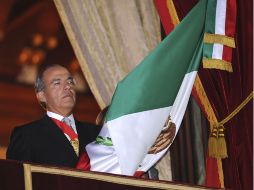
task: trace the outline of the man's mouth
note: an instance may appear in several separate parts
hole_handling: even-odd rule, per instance
[[[64,95],[63,98],[63,99],[68,98],[72,98],[72,95],[70,94],[66,94],[68,95]]]

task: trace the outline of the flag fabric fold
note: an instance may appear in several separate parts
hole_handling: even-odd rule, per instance
[[[111,104],[105,118],[105,122],[101,131],[95,142],[90,143],[86,148],[86,152],[79,163],[77,168],[88,170],[104,172],[127,175],[133,175],[137,171],[146,171],[160,159],[170,146],[178,131],[191,93],[192,88],[202,56],[203,40],[207,1],[201,0],[172,32],[130,73],[121,81],[118,84],[112,99]],[[82,163],[87,163],[85,167],[81,167]]]

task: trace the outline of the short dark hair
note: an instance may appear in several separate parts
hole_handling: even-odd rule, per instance
[[[50,64],[52,65],[48,65],[40,67],[37,74],[34,86],[36,94],[37,92],[41,92],[44,89],[45,85],[44,83],[43,76],[46,70],[48,70],[50,68],[57,66],[64,67],[64,66],[57,64]]]
[[[57,64],[53,64],[51,65],[41,66],[38,70],[38,71],[35,82],[34,86],[35,90],[36,93],[40,92],[44,90],[45,86],[43,78],[43,76],[46,70],[48,70],[50,68],[58,66],[63,67],[64,67],[64,66]],[[45,109],[46,109],[47,105],[46,107],[46,102],[39,102],[41,106]]]

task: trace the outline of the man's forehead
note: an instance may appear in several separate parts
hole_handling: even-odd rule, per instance
[[[72,74],[65,68],[64,67],[56,66],[57,67],[53,67],[46,70],[44,74],[44,79],[47,80],[47,79],[50,80],[61,79],[65,79],[72,78]]]

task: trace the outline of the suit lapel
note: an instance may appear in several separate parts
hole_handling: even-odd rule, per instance
[[[46,115],[43,119],[44,126],[46,131],[47,131],[48,137],[54,139],[52,140],[58,143],[62,145],[60,146],[66,147],[65,152],[66,150],[66,155],[72,154],[73,156],[77,158],[77,156],[72,146],[67,138],[60,128],[55,124],[51,118]]]

